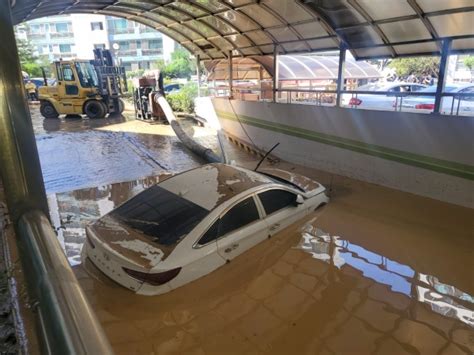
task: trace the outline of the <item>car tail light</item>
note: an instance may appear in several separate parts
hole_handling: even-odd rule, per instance
[[[92,248],[94,249],[95,247],[95,245],[92,241],[89,235],[86,233],[86,239],[89,244],[91,247]]]
[[[352,97],[349,102],[349,105],[352,106],[357,106],[361,104],[362,102],[363,101],[357,98],[353,97]]]
[[[419,104],[415,105],[415,108],[418,109],[424,109],[433,110],[434,108],[434,104]]]
[[[181,267],[159,273],[145,273],[137,271],[122,267],[125,273],[134,278],[138,280],[149,284],[155,286],[162,285],[170,281],[176,277],[180,273]]]

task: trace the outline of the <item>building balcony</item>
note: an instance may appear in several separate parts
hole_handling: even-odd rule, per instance
[[[125,50],[118,50],[117,52],[117,56],[136,56],[137,54],[137,50],[135,49],[129,49]]]
[[[77,57],[77,54],[72,52],[63,52],[61,53],[54,53],[53,55],[54,59],[67,58],[73,58]]]
[[[66,38],[73,38],[74,36],[73,32],[53,32],[55,33],[50,33],[50,37],[51,39]]]
[[[40,40],[48,38],[46,33],[31,33],[29,34],[28,35],[28,39],[31,40]]]
[[[142,55],[145,56],[161,55],[163,54],[163,50],[161,49],[142,49]]]
[[[135,31],[133,27],[127,28],[115,28],[109,27],[109,31],[108,29],[109,34],[115,35],[120,34],[130,34],[135,33]]]

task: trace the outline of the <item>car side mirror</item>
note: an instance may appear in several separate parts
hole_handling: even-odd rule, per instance
[[[304,203],[304,199],[303,196],[298,194],[295,201],[295,206],[296,206],[300,205]]]

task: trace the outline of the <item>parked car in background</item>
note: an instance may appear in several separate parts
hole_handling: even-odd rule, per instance
[[[425,93],[435,93],[438,86],[434,85],[420,91],[420,96],[411,96],[403,99],[401,107],[402,107],[402,111],[411,111],[415,112],[428,113],[433,111],[435,104],[435,96],[423,95]],[[444,114],[456,114],[458,109],[458,103],[459,105],[459,115],[474,115],[474,97],[444,97],[441,105],[440,112]],[[474,84],[464,84],[460,85],[452,84],[447,84],[445,87],[444,92],[454,94],[460,93],[461,94],[467,93],[474,94]]]
[[[82,253],[83,259],[87,258],[105,274],[121,285],[139,294],[150,295],[162,294],[188,283],[209,273],[328,202],[324,187],[315,181],[297,174],[275,169],[268,169],[257,172],[225,164],[209,164],[174,176],[142,192],[90,225],[86,229],[87,240]]]
[[[42,78],[31,78],[27,79],[24,79],[24,83],[25,83],[29,80],[33,82],[36,86],[38,88],[42,86],[44,86],[44,79]],[[56,79],[52,78],[47,78],[47,80],[48,86],[52,86],[56,83]]]
[[[174,92],[179,92],[183,86],[183,84],[177,83],[170,83],[172,84],[168,84],[164,85],[164,90],[165,94],[176,93]]]
[[[388,83],[372,83],[361,86],[356,90],[361,91],[388,92],[390,93],[388,95],[352,94],[342,94],[342,105],[351,107],[352,108],[358,108],[382,110],[392,110],[394,109],[392,104],[397,93],[410,92],[416,92],[426,88],[426,85],[416,83],[396,82],[392,82]]]

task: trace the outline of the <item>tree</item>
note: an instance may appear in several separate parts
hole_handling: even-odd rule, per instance
[[[154,67],[161,70],[165,78],[189,78],[195,71],[194,67],[194,63],[190,57],[189,52],[183,49],[177,49],[172,53],[170,62],[166,64],[163,60],[160,60],[155,63]]]
[[[438,73],[440,61],[439,57],[413,57],[411,58],[397,58],[392,61],[389,65],[389,67],[394,68],[398,76],[401,77],[412,75],[417,76],[423,76],[430,75],[437,78],[438,77]]]
[[[470,70],[472,71],[474,68],[474,56],[470,55],[470,56],[465,57],[463,61],[464,65]]]

